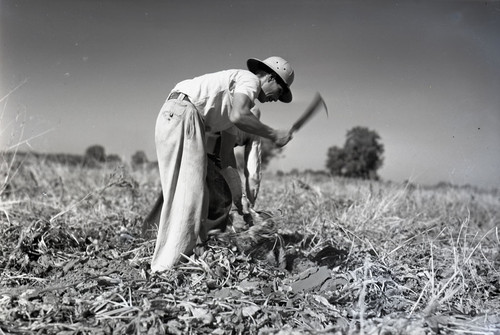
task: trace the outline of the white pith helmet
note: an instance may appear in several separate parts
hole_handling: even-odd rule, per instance
[[[262,61],[254,58],[248,59],[247,64],[248,69],[252,72],[256,73],[260,70],[262,70],[269,73],[273,73],[277,75],[277,78],[280,84],[283,88],[283,92],[279,98],[279,100],[283,102],[288,103],[292,101],[292,94],[290,90],[290,86],[293,82],[294,78],[294,71],[288,61],[280,57],[276,56],[272,56]]]

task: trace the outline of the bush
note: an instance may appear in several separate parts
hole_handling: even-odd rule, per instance
[[[138,151],[134,153],[131,158],[131,162],[132,166],[136,166],[143,165],[149,162],[149,161],[144,151]]]
[[[104,163],[106,160],[106,156],[104,147],[100,145],[94,145],[89,147],[88,147],[85,153],[84,158],[84,165],[87,166],[92,167],[96,167],[100,165],[100,163]]]
[[[377,171],[382,165],[384,148],[380,141],[380,137],[376,132],[364,127],[354,127],[346,134],[346,141],[343,148],[339,148],[335,146],[328,148],[326,167],[332,175],[356,178],[369,179],[379,179]]]

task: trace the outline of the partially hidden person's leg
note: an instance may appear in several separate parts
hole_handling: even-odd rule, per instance
[[[142,224],[142,237],[149,239],[155,237],[158,230],[158,226],[160,221],[161,212],[163,205],[163,193],[161,190],[155,203],[149,213],[144,220]]]
[[[232,199],[230,190],[224,178],[220,173],[220,162],[215,156],[207,155],[207,164],[206,181],[207,189],[204,197],[208,199],[208,213],[206,223],[203,227],[204,232],[208,234],[209,231],[214,229],[224,231],[230,223],[230,214],[232,203]],[[160,191],[157,199],[151,210],[142,223],[142,236],[147,239],[155,237],[158,230],[163,203],[163,192]]]
[[[220,163],[216,157],[208,156],[207,165],[207,182],[209,203],[207,220],[205,226],[207,231],[214,229],[219,229],[224,232],[229,222],[229,215],[232,203],[232,199],[230,190],[224,178],[220,173],[221,168]]]
[[[157,119],[155,137],[159,170],[163,193],[163,203],[155,248],[151,264],[152,272],[167,270],[176,264],[181,258],[181,254],[190,255],[195,246],[200,232],[200,227],[206,216],[205,195],[206,157],[204,139],[204,126],[202,118],[194,107],[188,102],[176,100],[168,100],[163,107]]]

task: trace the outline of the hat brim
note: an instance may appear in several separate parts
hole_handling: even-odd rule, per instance
[[[255,74],[260,70],[262,70],[268,73],[276,74],[276,78],[283,89],[283,91],[279,98],[279,100],[285,103],[291,102],[293,98],[292,93],[288,85],[284,81],[278,73],[277,73],[270,67],[258,59],[252,58],[247,60],[247,66],[250,71]]]

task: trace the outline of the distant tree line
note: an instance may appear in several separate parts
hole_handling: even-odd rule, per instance
[[[377,172],[383,163],[384,147],[377,132],[364,127],[357,126],[347,132],[343,147],[332,146],[327,151],[326,171],[318,171],[306,170],[305,173],[318,174],[328,173],[334,176],[368,179],[379,179]],[[57,153],[15,152],[3,152],[4,159],[10,161],[14,158],[22,160],[29,156],[49,162],[58,163],[67,165],[97,168],[105,164],[119,164],[123,162],[120,156],[113,154],[107,155],[102,145],[93,145],[88,147],[83,155]],[[263,139],[261,149],[262,169],[266,168],[271,160],[279,155],[283,149],[275,146],[271,141]],[[157,168],[157,161],[149,161],[144,151],[140,150],[132,154],[130,163],[133,169],[144,168]],[[243,157],[240,153],[236,158],[240,166],[242,166]],[[299,174],[298,169],[293,169],[289,174]],[[280,175],[285,174],[279,170]]]
[[[120,163],[122,162],[121,158],[117,155],[113,154],[109,155],[106,155],[104,147],[100,145],[94,145],[87,148],[83,157],[83,165],[87,167],[98,167],[105,163]]]
[[[17,151],[8,151],[0,153],[2,154],[4,160],[9,162],[16,161],[29,161],[30,157],[38,161],[42,160],[48,162],[53,163],[57,163],[74,166],[83,164],[83,157],[82,155],[62,153],[41,153],[30,151],[31,152]]]
[[[326,170],[314,170],[308,169],[301,172],[296,167],[288,172],[277,171],[277,176],[307,174],[317,176],[328,174],[332,176],[339,176],[353,178],[378,180],[379,176],[377,172],[383,164],[383,159],[384,147],[378,133],[365,127],[358,126],[347,131],[345,143],[342,147],[333,146],[328,149],[327,153]],[[270,159],[276,155],[270,154]]]
[[[102,166],[104,164],[118,164],[122,163],[121,157],[115,154],[106,154],[105,149],[102,145],[93,145],[88,147],[83,155],[64,153],[41,153],[32,151],[28,152],[20,151],[7,151],[1,153],[5,161],[16,161],[16,162],[29,160],[30,158],[38,161],[42,161],[50,163],[55,163],[72,166],[81,166],[95,168]],[[142,155],[142,162],[146,163],[148,161],[143,151],[134,154],[137,155]],[[132,156],[132,163],[134,163],[134,156]]]
[[[316,175],[318,176],[327,174],[335,176],[340,176],[352,178],[368,179],[379,180],[377,172],[383,164],[383,158],[384,148],[379,135],[376,131],[363,127],[358,126],[351,129],[347,132],[345,142],[343,147],[333,146],[329,148],[327,153],[326,170],[318,170],[316,171],[308,169],[301,172],[297,168],[293,168],[289,172],[277,171],[277,176],[303,174]],[[268,166],[270,161],[281,154],[283,148],[277,148],[270,140],[262,139],[261,153],[263,171]],[[240,167],[243,163],[243,155],[240,152],[236,157]]]

